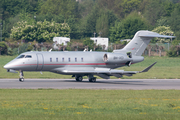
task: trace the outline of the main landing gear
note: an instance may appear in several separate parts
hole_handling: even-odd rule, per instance
[[[90,79],[89,78],[89,82],[96,82],[96,77],[94,77]]]
[[[75,77],[76,81],[81,82],[82,82],[83,78],[83,76],[79,75],[74,75],[71,77]],[[94,76],[90,74],[89,76],[88,74],[88,78],[89,82],[96,82],[96,77],[94,77]]]
[[[75,76],[76,80],[77,81],[82,82],[83,78],[82,76]]]
[[[19,79],[20,82],[24,82],[24,76],[23,71],[21,71],[19,72],[20,76],[19,74],[20,78]]]
[[[93,77],[93,75],[88,75],[89,82],[96,82],[96,77]]]

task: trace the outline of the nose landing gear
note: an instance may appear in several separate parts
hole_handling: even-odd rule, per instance
[[[24,82],[24,76],[23,71],[21,71],[19,72],[20,76],[19,74],[20,78],[19,79],[20,82]]]

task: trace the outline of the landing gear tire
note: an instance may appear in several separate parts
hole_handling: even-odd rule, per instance
[[[76,81],[82,82],[83,78],[82,76],[77,76],[76,79]]]
[[[24,76],[23,71],[21,71],[19,72],[20,76],[19,74],[20,78],[19,79],[20,82],[24,82]]]
[[[89,82],[96,82],[96,77],[94,77],[90,79],[89,78]]]
[[[24,82],[24,78],[19,78],[20,83],[21,82]]]

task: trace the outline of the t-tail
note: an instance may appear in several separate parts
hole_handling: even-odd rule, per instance
[[[115,50],[112,52],[126,52],[127,54],[131,54],[137,56],[141,56],[144,51],[151,40],[151,39],[155,37],[168,38],[175,38],[175,36],[173,36],[161,35],[155,32],[144,30],[140,30],[142,31],[138,31],[130,42],[122,49]]]

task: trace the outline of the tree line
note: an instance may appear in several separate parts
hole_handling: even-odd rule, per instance
[[[110,43],[116,43],[123,39],[131,39],[138,30],[155,30],[159,28],[161,33],[166,33],[162,31],[170,31],[171,35],[175,35],[176,39],[174,43],[180,43],[180,0],[82,0],[78,2],[75,0],[0,0],[0,20],[2,31],[2,41],[12,40],[10,41],[26,40],[27,42],[31,42],[35,40],[40,43],[43,42],[48,42],[52,41],[52,37],[59,36],[68,36],[72,39],[77,40],[84,40],[89,37],[97,36],[106,37],[110,38]],[[152,42],[166,42],[167,40],[161,41],[157,39],[153,39]],[[167,27],[169,29],[163,29]]]

